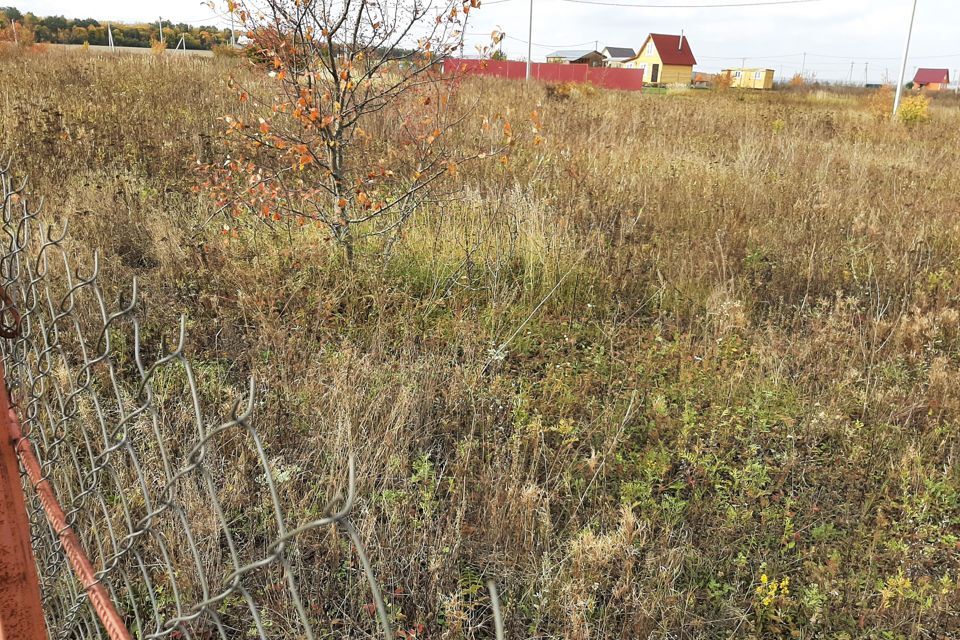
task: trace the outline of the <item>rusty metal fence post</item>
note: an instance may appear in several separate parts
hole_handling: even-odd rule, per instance
[[[9,418],[11,414],[6,388],[0,378],[0,640],[46,640],[47,636],[36,565],[33,557],[29,524],[15,449],[17,436],[11,427]],[[0,377],[4,373],[0,363]]]

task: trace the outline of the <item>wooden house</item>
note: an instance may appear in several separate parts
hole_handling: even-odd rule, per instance
[[[643,69],[645,81],[650,84],[659,85],[681,84],[690,85],[693,75],[693,66],[697,64],[688,40],[685,36],[650,33],[636,55],[622,65],[628,68]]]
[[[944,69],[920,68],[917,71],[913,81],[914,87],[928,91],[935,92],[948,89],[950,81],[949,76],[949,69]]]
[[[623,67],[624,63],[634,57],[636,53],[632,48],[620,47],[605,47],[601,52],[605,58],[604,62],[605,66],[615,68]]]
[[[599,67],[603,66],[604,60],[604,55],[599,52],[591,50],[561,50],[550,53],[546,57],[546,63],[567,64],[586,64],[592,67]]]

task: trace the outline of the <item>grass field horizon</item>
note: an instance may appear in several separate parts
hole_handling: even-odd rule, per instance
[[[143,332],[158,351],[186,313],[190,350],[206,400],[225,412],[254,375],[265,395],[256,421],[282,479],[282,497],[296,519],[317,515],[349,449],[358,461],[358,525],[399,626],[444,639],[490,637],[482,583],[492,578],[500,587],[508,638],[947,638],[960,636],[960,224],[960,104],[953,95],[931,100],[928,117],[911,125],[890,121],[886,93],[831,91],[687,91],[645,95],[481,79],[465,81],[451,110],[475,104],[476,114],[505,113],[518,124],[539,113],[542,142],[518,144],[507,161],[461,165],[440,198],[419,210],[396,239],[366,238],[349,262],[322,227],[225,217],[202,191],[196,166],[226,157],[223,116],[237,112],[236,82],[260,83],[260,75],[238,59],[78,53],[0,55],[0,150],[52,223],[70,222],[70,249],[82,263],[98,250],[103,275],[118,297],[136,275],[147,314]],[[363,590],[343,589],[350,556],[338,541],[319,535],[312,545],[312,590],[334,637],[359,637],[343,626],[341,610],[364,611]],[[241,460],[227,468],[223,482],[242,488],[231,508],[258,514],[257,487]]]

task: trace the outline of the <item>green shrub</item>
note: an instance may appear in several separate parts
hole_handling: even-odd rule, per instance
[[[901,122],[910,125],[926,122],[929,118],[929,108],[930,102],[929,98],[921,94],[918,94],[907,98],[901,103],[898,115]]]

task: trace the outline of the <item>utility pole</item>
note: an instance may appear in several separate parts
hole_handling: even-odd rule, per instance
[[[803,56],[803,60],[800,74],[801,78],[805,78],[805,71],[807,54],[804,51]]]
[[[115,51],[115,45],[114,40],[112,34],[112,27],[110,23],[108,23],[108,47],[111,52]]]
[[[158,17],[158,27],[159,33],[160,43],[164,43],[164,38],[162,28],[162,17]]]
[[[11,21],[11,25],[16,47],[19,47],[19,43],[17,31],[17,25],[16,21]]]
[[[853,77],[855,62],[851,60],[850,71],[848,80],[848,84],[852,85]]]
[[[864,86],[866,87],[869,83],[869,62],[865,62],[865,79]]]
[[[532,43],[533,21],[533,0],[530,0],[528,37],[528,47],[526,67],[526,81],[530,81],[532,72]]]
[[[236,42],[234,22],[234,13],[232,10],[230,13],[231,27],[230,25],[231,35],[231,45],[235,47],[236,46]]]
[[[917,0],[913,0],[913,4],[911,13],[904,53],[900,70],[898,83],[896,89],[895,100],[893,110],[893,117],[896,118],[901,101],[910,46],[917,4]]]

